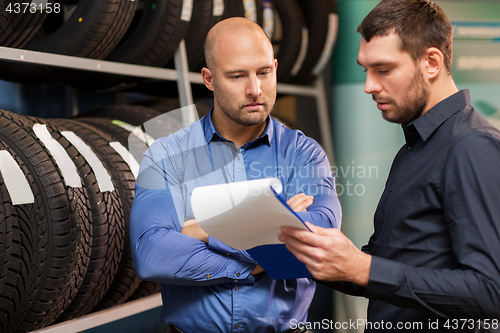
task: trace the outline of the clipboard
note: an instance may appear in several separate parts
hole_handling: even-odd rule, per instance
[[[287,250],[285,245],[277,239],[283,225],[309,230],[302,220],[286,203],[280,194],[283,188],[280,180],[276,178],[261,179],[239,182],[198,187],[193,190],[191,197],[192,208],[195,219],[203,230],[210,236],[238,250],[246,250],[273,279],[280,279],[313,278],[304,264],[296,259],[294,255]]]

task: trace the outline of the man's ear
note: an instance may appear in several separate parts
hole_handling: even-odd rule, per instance
[[[428,80],[432,80],[436,78],[444,68],[444,58],[443,54],[439,49],[434,47],[431,47],[426,50],[423,60],[425,62],[423,63],[424,67],[424,72],[427,76]]]
[[[205,85],[210,91],[214,91],[213,76],[213,74],[209,68],[203,67],[201,72],[203,80]]]

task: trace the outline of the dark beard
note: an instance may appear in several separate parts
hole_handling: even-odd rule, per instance
[[[386,118],[386,114],[382,113],[383,118],[390,122],[399,124],[406,125],[410,123],[421,116],[423,113],[428,101],[429,92],[428,91],[424,84],[424,80],[420,71],[416,70],[415,74],[409,89],[411,90],[414,96],[410,96],[407,100],[403,101],[404,104],[401,106],[395,118],[390,119]]]

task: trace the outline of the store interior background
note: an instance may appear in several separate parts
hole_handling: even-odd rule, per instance
[[[332,83],[325,88],[330,99],[332,131],[336,159],[332,165],[332,170],[337,178],[337,188],[342,203],[343,215],[342,229],[359,248],[366,243],[373,230],[373,216],[394,156],[405,141],[400,126],[384,121],[370,95],[364,94],[364,83],[365,75],[362,68],[356,63],[360,37],[356,30],[357,26],[370,10],[377,4],[379,0],[337,0],[340,27],[332,63],[327,77]],[[437,4],[441,6],[448,15],[454,27],[455,37],[454,41],[453,74],[459,89],[470,88],[473,106],[500,129],[500,1],[480,1],[436,0]],[[27,85],[0,81],[0,108],[22,114],[44,117],[70,117],[72,113],[70,106],[75,97],[73,89],[63,86]],[[320,322],[324,319],[340,322],[366,318],[367,299],[347,297],[320,285],[310,312],[310,322]],[[93,329],[86,332],[165,332],[167,326],[159,323],[160,310],[156,309]],[[101,94],[78,92],[78,106],[83,110],[93,106],[133,101],[138,95]],[[316,114],[312,114],[314,99],[297,99],[295,121],[305,127],[305,132],[311,132],[313,137],[319,137]],[[322,325],[314,332],[334,332]],[[285,100],[280,102],[283,108],[295,101]],[[342,329],[335,332],[357,332]]]

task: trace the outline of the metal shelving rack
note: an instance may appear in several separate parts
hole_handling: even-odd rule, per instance
[[[178,51],[174,55],[175,69],[169,69],[113,62],[109,61],[84,58],[54,54],[4,47],[0,47],[0,59],[17,62],[21,62],[74,69],[153,79],[176,81],[178,86],[180,105],[184,107],[194,104],[191,88],[191,83],[204,84],[200,73],[189,72],[186,51],[184,41],[181,41]],[[58,333],[77,332],[96,327],[108,323],[161,306],[161,297],[160,293],[120,305],[75,319],[41,329],[33,332],[40,333]],[[330,162],[334,164],[334,155],[331,128],[328,110],[328,103],[323,76],[318,76],[313,86],[304,86],[278,83],[277,88],[278,93],[301,96],[314,97],[316,101],[322,146]],[[183,114],[183,123],[188,126],[194,119],[194,108],[186,108]]]
[[[176,70],[170,69],[129,64],[100,60],[68,56],[4,47],[0,47],[0,59],[11,61],[46,65],[73,69],[107,73],[153,79],[177,81],[180,103],[181,107],[192,105],[193,101],[191,89],[191,83],[204,84],[200,73],[189,72],[187,58],[184,41],[181,41],[179,48],[174,57]],[[323,77],[318,75],[313,86],[304,86],[278,83],[277,88],[278,93],[302,96],[314,97],[316,101],[320,128],[321,143],[331,163],[334,161],[333,147],[327,97]],[[195,119],[190,114],[189,119]]]
[[[153,295],[112,307],[112,308],[89,314],[79,318],[67,321],[38,330],[31,332],[34,333],[60,333],[79,332],[106,324],[115,321],[122,319],[126,317],[156,308],[162,306],[161,294],[159,293]]]

